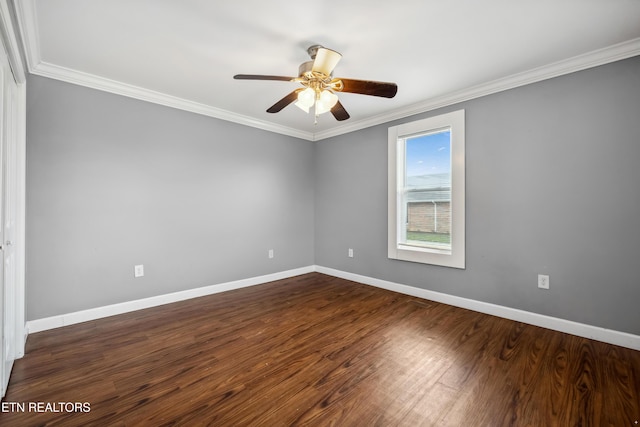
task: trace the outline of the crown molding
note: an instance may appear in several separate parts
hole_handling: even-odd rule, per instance
[[[320,140],[367,128],[376,125],[408,117],[451,105],[534,83],[602,65],[640,55],[640,38],[635,38],[618,44],[519,73],[433,98],[399,109],[394,110],[384,114],[353,122],[325,131],[316,133],[313,140]]]
[[[39,62],[31,72],[34,74],[120,95],[195,113],[277,133],[307,140],[312,140],[313,134],[242,115],[200,103],[113,80],[43,62]]]
[[[422,113],[484,96],[624,59],[640,55],[640,38],[633,39],[604,48],[464,89],[422,101],[418,103],[382,114],[344,124],[328,130],[314,133],[283,126],[271,122],[242,115],[218,108],[94,75],[62,67],[42,61],[40,50],[35,0],[15,1],[15,4],[29,72],[42,76],[167,106],[232,122],[310,141],[318,141]]]
[[[11,13],[9,5],[6,0],[0,0],[0,36],[2,40],[15,81],[19,84],[23,84],[26,79],[26,75],[22,60],[20,45],[16,37],[17,34],[14,27],[11,17]]]
[[[110,79],[48,63],[42,60],[37,22],[36,0],[23,0],[15,2],[19,25],[29,72],[33,74],[116,94],[220,119],[272,132],[307,140],[312,141],[315,136],[311,133],[242,115],[218,108],[155,91]]]
[[[35,0],[16,0],[14,3],[15,11],[17,16],[18,26],[23,44],[23,48],[28,69],[30,73],[40,61],[41,56],[40,52],[39,37],[39,33],[37,25],[37,15],[36,11]]]

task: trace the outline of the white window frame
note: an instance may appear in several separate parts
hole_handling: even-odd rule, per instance
[[[465,265],[465,110],[460,110],[388,128],[388,258],[421,263],[464,269]],[[404,185],[404,178],[405,140],[412,136],[440,131],[447,128],[451,131],[451,251],[442,251],[435,248],[408,245],[401,242],[402,231],[404,226],[403,219],[402,193]]]

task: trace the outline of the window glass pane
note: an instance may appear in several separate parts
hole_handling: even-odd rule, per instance
[[[404,159],[398,159],[404,162],[404,173],[402,195],[402,216],[404,220],[404,226],[400,234],[400,244],[431,248],[444,251],[451,251],[451,130],[448,128],[434,132],[410,137],[404,139]]]

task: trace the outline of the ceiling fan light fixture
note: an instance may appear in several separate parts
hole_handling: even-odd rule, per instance
[[[308,113],[310,108],[314,105],[316,98],[316,93],[314,89],[310,88],[305,88],[307,89],[301,90],[298,94],[298,101],[294,104],[304,111]]]
[[[337,64],[340,60],[342,56],[341,54],[333,50],[321,47],[317,49],[312,68],[312,71],[324,74],[326,76],[331,76],[333,70]]]
[[[338,100],[338,96],[332,92],[328,90],[323,90],[316,101],[315,112],[319,115],[328,112],[337,104]]]
[[[310,107],[307,106],[303,104],[299,101],[294,104],[294,105],[301,109],[303,111],[307,113],[308,115]]]

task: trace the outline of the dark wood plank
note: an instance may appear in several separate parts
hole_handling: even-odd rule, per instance
[[[316,425],[418,426],[422,425],[527,426],[634,426],[640,424],[640,352],[391,292],[316,273],[29,335],[26,356],[15,364],[5,402],[90,402],[90,413],[0,411],[0,425],[14,426],[44,425],[87,426],[193,425],[240,426]]]

